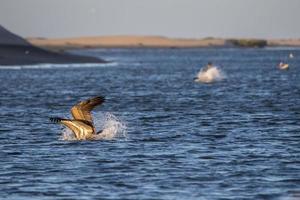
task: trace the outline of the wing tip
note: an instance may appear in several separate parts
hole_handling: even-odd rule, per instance
[[[105,96],[96,96],[95,99],[97,99],[105,101],[105,99],[106,101]]]
[[[54,117],[50,117],[49,120],[54,123],[58,123],[62,121],[62,118]]]
[[[101,104],[102,103],[106,101],[106,98],[103,96],[97,96],[95,97],[90,99],[90,102],[96,102]]]

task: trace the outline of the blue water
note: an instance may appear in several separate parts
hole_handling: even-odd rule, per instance
[[[0,69],[0,199],[153,199],[300,199],[300,49],[209,49],[104,49],[77,51],[74,53],[98,56],[113,62],[111,65],[63,67],[48,65],[46,69],[30,66],[20,69]],[[62,128],[48,121],[49,116],[70,116],[70,108],[79,101],[98,95],[105,95],[107,100],[95,113],[112,113],[127,125],[127,136],[103,141],[72,141],[60,140]],[[224,80],[210,84],[195,83],[193,79],[200,68],[210,61],[219,66],[226,75]],[[290,63],[290,71],[279,71],[276,67],[281,60]],[[289,53],[295,54],[293,59],[288,58]]]

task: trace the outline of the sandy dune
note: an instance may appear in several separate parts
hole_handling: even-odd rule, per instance
[[[300,39],[270,39],[272,40],[268,40],[268,46],[289,46],[300,47]]]
[[[221,39],[212,38],[200,39],[173,39],[165,37],[153,36],[101,36],[99,37],[88,37],[60,39],[54,39],[32,38],[28,38],[28,41],[33,44],[40,46],[49,47],[54,47],[76,48],[76,47],[81,48],[107,47],[197,47],[220,46],[225,46],[225,40]]]
[[[101,36],[97,37],[91,37],[69,38],[56,39],[36,38],[28,38],[29,42],[35,45],[47,48],[57,49],[80,48],[86,48],[109,47],[164,47],[169,48],[176,47],[180,48],[187,47],[222,47],[231,46],[228,41],[231,41],[228,39],[215,38],[193,39],[169,38],[165,37],[155,36]],[[267,40],[268,46],[300,46],[300,39],[274,39],[272,40]]]

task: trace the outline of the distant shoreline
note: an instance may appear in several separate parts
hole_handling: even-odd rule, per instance
[[[285,46],[292,47],[300,47],[300,39],[272,39],[268,40],[262,39],[234,39],[212,38],[213,37],[198,39],[193,39],[171,38],[164,37],[158,36],[100,36],[98,37],[91,37],[69,38],[58,39],[40,38],[28,38],[27,41],[34,45],[48,49],[57,50],[79,49],[88,48],[155,48],[180,48],[223,47],[281,47]]]

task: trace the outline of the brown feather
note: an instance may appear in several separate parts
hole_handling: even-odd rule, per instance
[[[99,96],[99,97],[90,98],[90,99],[81,102],[72,107],[71,112],[74,118],[74,120],[69,119],[65,119],[54,117],[50,118],[51,121],[55,123],[60,123],[66,126],[73,131],[73,132],[77,139],[81,140],[84,139],[92,139],[96,133],[95,126],[94,128],[91,112],[95,107],[101,104],[105,101],[104,97]]]
[[[99,97],[90,98],[90,99],[81,102],[72,107],[71,112],[74,119],[78,120],[82,120],[87,121],[92,124],[93,124],[93,122],[91,112],[96,106],[100,105],[105,101],[104,97],[99,96]]]
[[[80,140],[81,139],[87,139],[91,138],[94,132],[94,127],[85,123],[84,121],[74,120],[63,119],[59,122],[62,124],[63,124],[72,130],[76,138]]]

